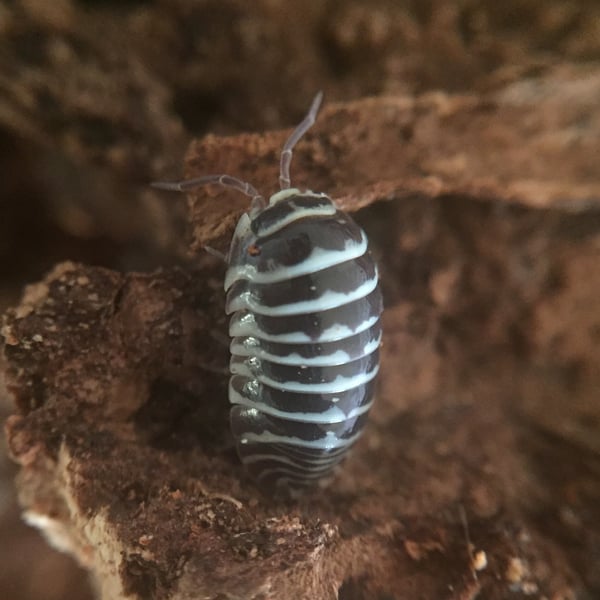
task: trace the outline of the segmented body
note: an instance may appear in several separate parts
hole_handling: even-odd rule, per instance
[[[309,111],[284,144],[280,159],[280,191],[266,199],[249,183],[226,174],[215,174],[177,182],[154,182],[157,189],[185,192],[204,185],[219,184],[252,197],[250,209],[238,222],[226,260],[228,268],[225,280],[227,314],[232,314],[230,325],[231,351],[229,398],[232,404],[231,425],[241,459],[255,479],[269,487],[283,487],[292,491],[309,486],[327,477],[361,433],[374,397],[374,379],[378,371],[382,304],[376,266],[368,250],[365,233],[324,194],[302,191],[290,187],[290,167],[294,146],[314,123],[323,97],[320,91],[314,98]]]
[[[328,475],[361,433],[374,396],[374,380],[379,368],[380,318],[382,303],[376,266],[369,252],[365,233],[325,195],[288,188],[273,195],[266,206],[241,217],[232,240],[225,283],[227,293],[226,310],[230,315],[231,353],[229,399],[232,404],[231,425],[241,459],[255,479],[266,485],[298,488],[311,485]]]

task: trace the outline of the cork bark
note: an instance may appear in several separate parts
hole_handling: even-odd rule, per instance
[[[183,0],[96,3],[71,0],[17,0],[0,5],[0,307],[3,312],[0,405],[20,503],[10,504],[8,459],[0,462],[0,596],[17,600],[87,600],[82,571],[90,573],[95,596],[104,600],[185,598],[353,600],[506,598],[591,599],[600,596],[600,322],[598,307],[600,292],[600,61],[599,8],[595,2],[532,1],[422,2]],[[150,181],[225,172],[249,181],[267,196],[276,190],[280,145],[321,88],[326,101],[315,126],[297,147],[292,166],[293,184],[328,193],[367,230],[380,270],[385,299],[383,360],[378,397],[364,435],[328,487],[294,502],[271,498],[246,477],[229,434],[226,367],[223,265],[202,250],[204,244],[225,251],[237,219],[248,206],[246,197],[210,186],[185,197],[160,194],[148,187]],[[19,516],[42,532],[51,545],[76,559],[79,573],[17,524]]]

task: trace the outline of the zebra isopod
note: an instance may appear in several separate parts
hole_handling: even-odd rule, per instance
[[[283,146],[280,164],[280,190],[265,201],[253,186],[228,175],[211,175],[182,182],[153,184],[160,189],[184,191],[215,182],[241,191],[252,198],[250,209],[239,219],[227,255],[223,257],[227,264],[225,280],[226,311],[230,316],[231,355],[229,392],[231,428],[241,460],[252,477],[267,488],[284,488],[294,492],[328,479],[334,468],[361,434],[374,398],[375,379],[379,369],[382,301],[376,264],[371,256],[365,232],[325,194],[291,188],[289,170],[294,146],[313,124],[323,97],[318,93],[308,113]]]

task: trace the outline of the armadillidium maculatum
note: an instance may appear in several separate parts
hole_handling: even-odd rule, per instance
[[[382,304],[377,268],[369,252],[367,238],[362,229],[325,194],[291,188],[289,170],[294,146],[314,123],[322,98],[319,92],[303,122],[294,131],[282,148],[280,168],[280,190],[265,201],[253,186],[227,175],[211,175],[187,181],[154,184],[161,189],[184,191],[213,182],[233,188],[252,197],[250,210],[239,219],[226,259],[228,267],[225,278],[226,311],[230,316],[231,351],[229,397],[232,407],[230,420],[239,455],[249,472],[261,485],[299,490],[325,479],[360,435],[373,400],[375,377],[378,371]]]

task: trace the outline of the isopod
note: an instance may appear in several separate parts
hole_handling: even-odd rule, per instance
[[[382,301],[376,264],[369,251],[365,232],[325,194],[290,187],[290,166],[294,146],[314,123],[323,97],[318,92],[306,116],[283,145],[280,162],[280,190],[265,201],[252,185],[228,175],[210,175],[186,181],[153,184],[160,189],[183,191],[214,182],[240,191],[252,198],[249,210],[240,217],[225,259],[228,264],[225,279],[226,311],[230,316],[231,349],[229,399],[231,403],[230,424],[240,458],[253,478],[263,486],[297,491],[329,478],[333,469],[361,434],[374,398],[375,379],[379,369]]]

